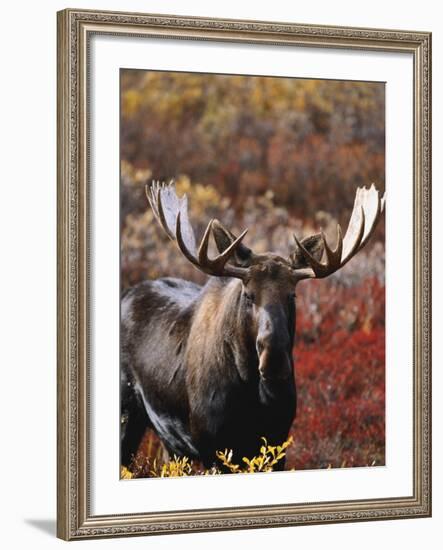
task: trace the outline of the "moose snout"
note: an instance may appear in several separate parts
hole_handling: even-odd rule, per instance
[[[281,325],[273,328],[276,330],[263,330],[258,336],[256,340],[256,348],[259,361],[259,374],[263,379],[268,380],[286,379],[292,374],[292,364],[288,350],[290,347],[288,343],[288,336],[286,327]]]
[[[276,334],[269,333],[269,334],[259,336],[256,341],[256,346],[257,354],[259,357],[264,354],[277,354],[282,353],[286,351],[286,345],[285,347],[286,340],[284,337],[280,337]]]
[[[258,356],[261,357],[259,356],[263,353],[267,346],[267,339],[263,338],[258,338],[256,342],[256,347]]]

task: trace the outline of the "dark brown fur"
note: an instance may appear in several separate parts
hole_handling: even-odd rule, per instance
[[[211,278],[203,288],[180,279],[163,279],[143,283],[125,293],[122,300],[122,413],[124,421],[122,432],[122,464],[128,464],[146,427],[150,426],[156,431],[170,454],[183,455],[200,460],[208,467],[216,461],[216,450],[233,449],[238,459],[257,454],[263,436],[273,445],[285,440],[295,414],[296,398],[291,351],[294,337],[295,313],[293,286],[289,268],[283,260],[275,258],[252,267],[248,281],[226,278]],[[263,348],[269,355],[265,365],[260,359],[264,354]],[[260,335],[265,341],[260,349]]]

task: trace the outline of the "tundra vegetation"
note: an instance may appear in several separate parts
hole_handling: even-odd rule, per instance
[[[191,221],[200,239],[209,218],[218,218],[237,235],[249,227],[247,243],[257,254],[270,250],[285,255],[294,247],[293,232],[302,237],[323,230],[329,242],[334,243],[337,221],[346,227],[357,187],[375,181],[379,190],[384,190],[384,89],[383,84],[128,71],[122,73],[122,123],[121,248],[122,290],[143,281],[171,275],[201,284],[207,279],[186,260],[158,226],[144,196],[144,185],[154,179],[175,177],[178,194],[188,194]],[[285,469],[299,469],[383,465],[385,460],[385,328],[384,221],[383,217],[366,247],[341,270],[327,278],[297,284],[296,342],[293,349],[298,396],[297,415],[291,427],[288,441],[279,444],[286,460]],[[123,477],[167,476],[220,472],[216,467],[208,469],[187,457],[171,457],[165,463],[159,441],[154,431],[147,430],[130,467],[121,472]],[[259,454],[232,462],[232,449],[218,449],[219,459],[231,473],[273,470],[270,447],[265,440]]]

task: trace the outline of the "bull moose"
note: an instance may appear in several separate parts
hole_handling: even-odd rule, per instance
[[[188,215],[187,196],[177,197],[174,184],[154,182],[146,191],[150,205],[159,224],[189,262],[210,277],[203,286],[181,279],[170,277],[146,281],[124,291],[121,303],[121,464],[129,465],[147,427],[155,430],[169,455],[186,456],[202,462],[207,469],[216,463],[216,450],[233,449],[235,458],[256,456],[263,436],[273,445],[285,442],[296,413],[296,391],[292,353],[296,313],[294,288],[302,279],[326,277],[344,266],[368,241],[384,208],[384,200],[374,186],[358,188],[348,228],[344,238],[338,224],[336,247],[331,248],[322,232],[300,240],[294,234],[295,250],[286,258],[274,253],[256,254],[243,243],[247,230],[236,236],[215,218],[209,222],[198,248]],[[212,258],[208,254],[209,239],[212,235],[219,254]],[[284,460],[277,467],[284,469]]]

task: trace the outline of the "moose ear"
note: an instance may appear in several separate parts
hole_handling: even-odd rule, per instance
[[[237,238],[234,234],[224,227],[220,221],[215,218],[212,225],[212,231],[218,251],[221,253],[229,247]],[[237,247],[234,254],[230,260],[232,264],[241,267],[248,267],[250,264],[250,260],[252,256],[252,250],[247,247],[241,242]]]
[[[323,239],[320,233],[305,238],[300,242],[304,247],[317,261],[321,261],[323,254],[324,248]],[[297,246],[296,250],[292,253],[290,257],[293,267],[293,268],[297,269],[301,268],[308,267],[308,264],[305,259],[301,251]]]

